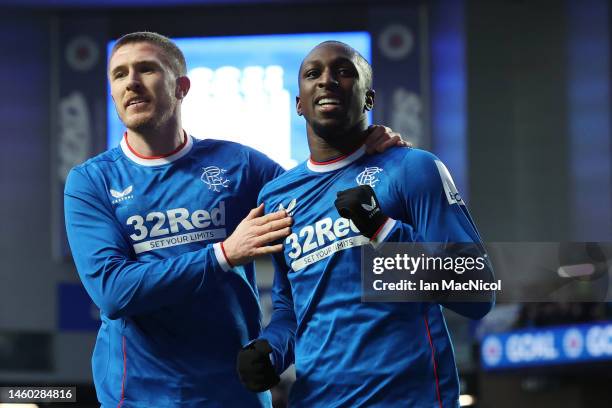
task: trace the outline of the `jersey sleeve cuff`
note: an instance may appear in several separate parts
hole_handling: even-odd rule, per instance
[[[214,253],[217,260],[219,264],[224,272],[228,272],[233,269],[233,267],[229,262],[229,261],[226,256],[221,242],[220,242],[213,244]]]
[[[379,247],[386,239],[395,225],[397,221],[389,217],[386,221],[377,232],[370,240],[370,243],[375,249]]]

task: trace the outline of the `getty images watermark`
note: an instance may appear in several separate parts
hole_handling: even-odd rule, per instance
[[[362,297],[364,301],[488,301],[492,292],[501,291],[502,282],[493,278],[493,270],[484,247],[474,244],[408,243],[389,243],[377,249],[364,247],[362,254]]]
[[[423,253],[416,257],[405,254],[397,254],[391,257],[378,256],[372,259],[372,272],[376,275],[381,275],[386,272],[392,271],[413,276],[417,274],[435,273],[441,271],[446,275],[453,277],[452,273],[462,276],[466,273],[481,272],[490,269],[486,253],[481,256],[459,256],[455,257],[449,256],[427,256]],[[373,281],[373,289],[377,291],[391,290],[428,291],[450,290],[455,291],[501,291],[501,280],[489,282],[482,279],[463,279],[459,277],[445,279],[441,276],[440,281],[421,279],[404,279],[388,282],[381,277]]]
[[[470,243],[387,243],[376,249],[369,245],[362,246],[362,301],[403,301],[486,302],[495,297],[498,301],[517,302],[568,301],[582,301],[591,302],[610,301],[608,290],[611,271],[612,243],[561,242],[524,242],[520,243],[486,243],[486,245]]]

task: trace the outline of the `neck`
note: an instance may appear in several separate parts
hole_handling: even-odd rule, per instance
[[[331,137],[323,137],[316,133],[309,124],[307,125],[308,143],[312,160],[318,162],[325,162],[351,153],[358,149],[365,141],[367,134],[367,122],[359,123],[347,131],[336,134]]]
[[[127,129],[127,135],[129,144],[132,149],[141,156],[150,157],[164,156],[176,150],[184,141],[185,136],[180,123],[168,123],[163,126],[153,129]]]

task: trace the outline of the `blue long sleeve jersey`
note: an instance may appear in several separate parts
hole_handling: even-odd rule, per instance
[[[275,369],[280,372],[290,363],[283,354],[287,352],[291,336],[295,335],[295,361],[297,376],[290,398],[292,407],[458,407],[459,386],[452,347],[440,305],[433,303],[361,303],[360,246],[369,242],[348,220],[340,217],[334,205],[337,192],[362,184],[369,184],[374,188],[383,211],[390,217],[372,243],[393,242],[480,242],[480,237],[443,163],[430,153],[411,148],[393,148],[380,155],[364,155],[364,147],[352,154],[336,161],[319,164],[308,161],[267,184],[259,196],[268,212],[284,208],[293,215],[292,234],[285,240],[283,253],[274,258],[275,278],[272,295],[275,313],[295,312],[297,327],[295,333],[274,320],[261,335],[272,344]],[[493,302],[463,304],[465,314],[475,318],[486,314]]]
[[[87,291],[101,312],[101,323],[92,360],[94,381],[99,400],[104,407],[256,407],[271,405],[269,393],[253,394],[242,388],[235,372],[235,357],[241,346],[260,334],[260,312],[253,264],[231,269],[227,263],[219,243],[230,234],[256,203],[260,188],[283,171],[278,165],[261,153],[236,143],[213,140],[196,141],[185,135],[185,143],[179,150],[164,158],[144,159],[132,151],[124,138],[120,146],[97,156],[71,170],[65,186],[65,216],[68,238],[79,275]]]

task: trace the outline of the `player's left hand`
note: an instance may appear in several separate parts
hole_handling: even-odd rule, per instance
[[[401,135],[388,127],[379,125],[371,125],[367,130],[368,134],[365,141],[366,148],[366,152],[370,154],[377,153],[381,153],[394,146],[401,147],[411,147],[411,143],[402,140]]]
[[[360,186],[337,192],[337,197],[334,203],[340,216],[352,220],[355,225],[364,236],[371,238],[376,234],[388,218],[383,212],[374,191],[370,185],[361,185]]]
[[[240,350],[237,357],[237,369],[240,381],[249,390],[255,392],[262,392],[268,390],[280,382],[280,378],[277,374],[270,360],[269,354],[273,351],[267,340],[263,339],[259,339]]]

